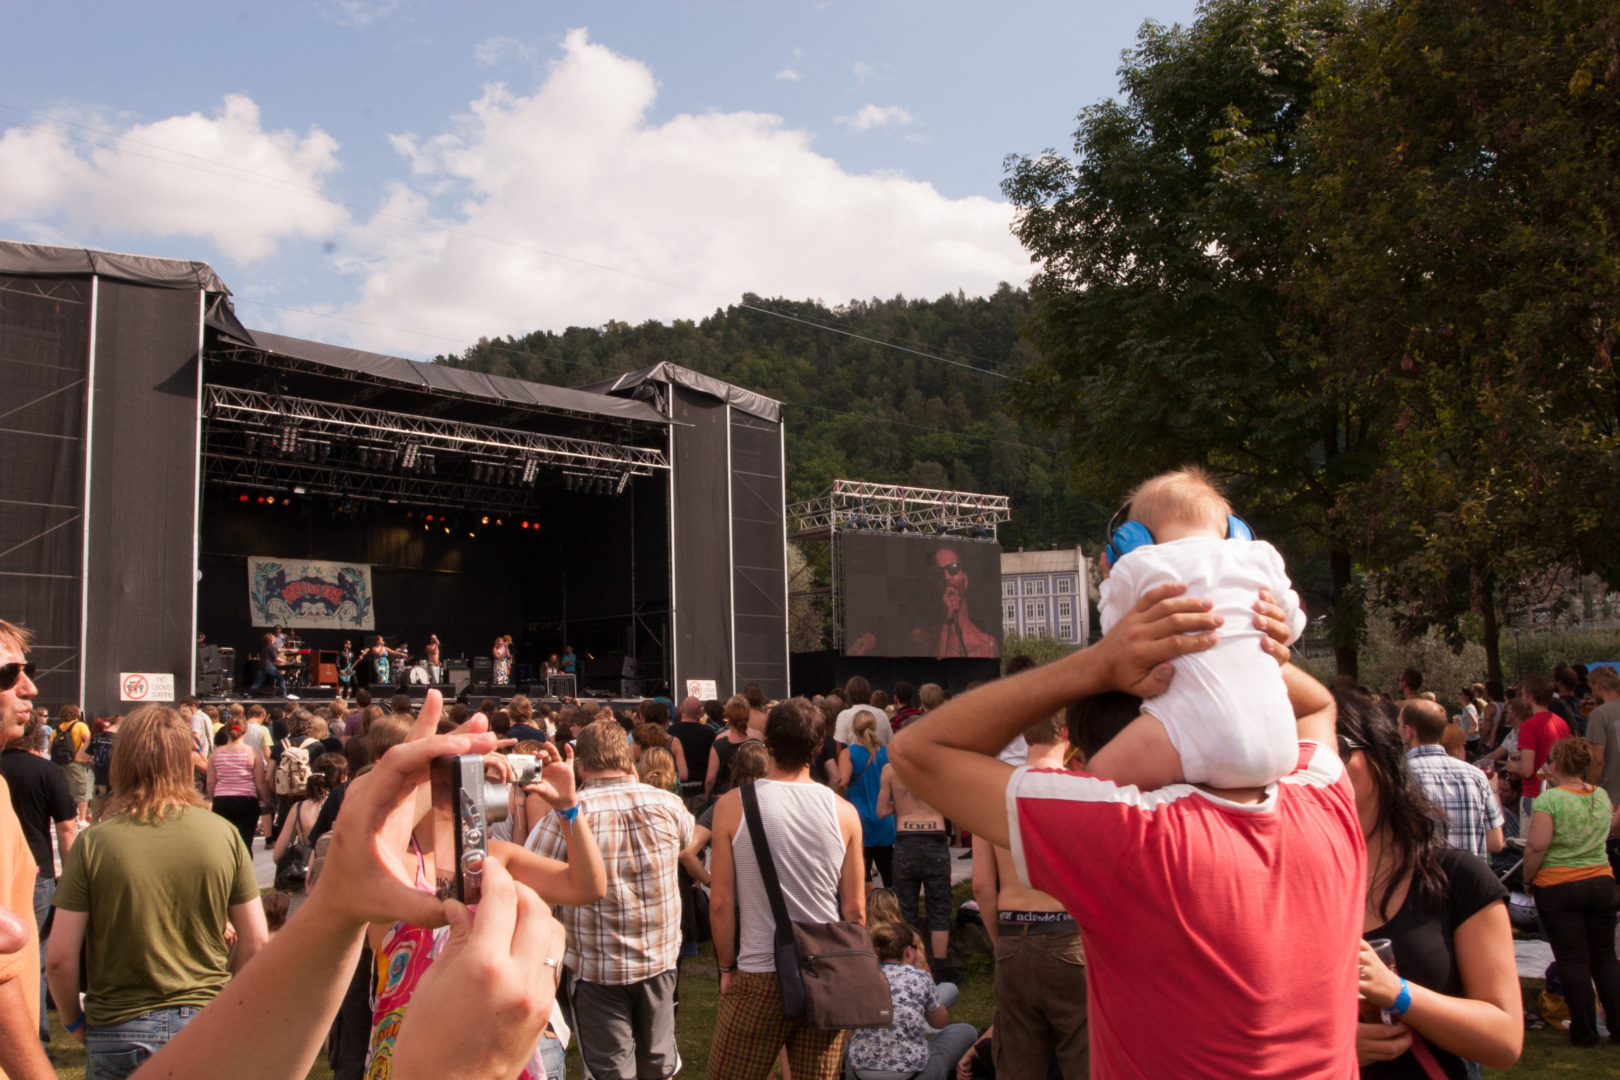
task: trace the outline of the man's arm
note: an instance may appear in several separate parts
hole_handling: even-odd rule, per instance
[[[269,942],[269,932],[262,902],[257,899],[229,907],[228,920],[237,933],[237,942],[231,956],[231,969],[233,973],[240,972],[257,952]]]
[[[845,921],[865,924],[865,860],[860,819],[853,803],[840,799],[837,803],[838,820],[845,845],[845,856],[841,867],[839,888],[841,913]]]
[[[51,999],[55,1002],[62,1024],[66,1026],[74,1024],[81,1016],[79,993],[81,950],[88,923],[88,912],[71,911],[57,906],[54,913],[51,932],[46,942],[46,977]],[[84,1042],[82,1026],[74,1035],[80,1042]],[[32,1038],[37,1042],[37,1031]]]
[[[63,821],[58,821],[55,826],[57,835],[59,852],[62,857],[66,856],[76,838],[77,830],[77,824],[76,819],[70,818]]]
[[[29,1001],[38,991],[31,973],[29,978],[13,977],[0,982],[0,1075],[15,1080],[54,1080],[56,1073],[40,1042],[37,1029],[28,1019],[31,1014]]]
[[[894,810],[892,792],[893,764],[885,764],[880,775],[880,787],[875,809],[878,818],[894,817]]]
[[[1496,826],[1487,832],[1485,838],[1485,845],[1488,852],[1492,854],[1498,853],[1504,849],[1504,831],[1503,826]]]
[[[741,817],[740,795],[734,789],[721,798],[715,808],[710,859],[710,890],[711,932],[721,979],[721,993],[729,990],[731,971],[736,966],[735,869],[732,846]]]
[[[1174,672],[1169,662],[1179,656],[1213,647],[1221,617],[1212,613],[1207,599],[1182,596],[1185,585],[1167,585],[1150,591],[1099,643],[1063,659],[992,683],[954,699],[901,729],[889,750],[900,779],[915,796],[965,828],[1001,847],[1011,847],[1005,800],[1006,786],[1014,769],[994,757],[1021,731],[1078,699],[1112,689],[1125,689],[1145,697],[1163,692]]]
[[[999,933],[999,873],[993,845],[976,834],[972,838],[972,890],[974,898],[978,904],[982,924],[993,947],[997,944]]]

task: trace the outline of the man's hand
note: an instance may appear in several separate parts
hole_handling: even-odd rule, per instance
[[[1185,597],[1186,585],[1174,582],[1148,591],[1122,620],[1093,648],[1074,655],[1093,652],[1092,660],[1101,663],[1106,680],[1115,688],[1145,698],[1164,693],[1175,673],[1170,661],[1182,655],[1210,649],[1218,642],[1216,631],[1225,620],[1211,611],[1212,602],[1202,597]]]
[[[566,935],[545,904],[526,886],[513,880],[497,857],[484,860],[484,894],[476,914],[455,900],[444,903],[451,930],[447,945],[420,979],[400,1028],[392,1059],[394,1075],[416,1077],[451,1076],[481,1080],[508,1080],[525,1068],[553,1009]]]
[[[1263,650],[1281,665],[1285,665],[1290,661],[1292,653],[1288,645],[1290,630],[1285,618],[1285,612],[1275,601],[1274,595],[1267,589],[1261,589],[1254,609],[1255,613],[1254,626],[1263,632],[1261,643]]]
[[[547,743],[536,756],[542,764],[541,779],[525,787],[524,791],[541,796],[553,809],[567,810],[577,805],[576,781],[572,747],[568,746],[559,751],[554,745]]]
[[[362,924],[402,921],[421,926],[441,926],[447,921],[442,904],[434,895],[415,888],[415,865],[406,865],[405,854],[417,815],[417,787],[428,782],[431,759],[439,756],[490,752],[495,738],[487,733],[433,735],[442,709],[442,695],[430,689],[409,741],[391,748],[369,773],[351,782],[332,832],[333,840],[320,878],[311,894],[340,917]]]

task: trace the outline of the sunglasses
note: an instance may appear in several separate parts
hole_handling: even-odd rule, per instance
[[[1367,749],[1367,745],[1345,734],[1337,734],[1339,756],[1343,762],[1348,763],[1354,751]]]
[[[961,564],[957,561],[952,562],[936,568],[941,574],[948,576],[954,576],[961,572]]]
[[[35,674],[36,666],[34,662],[20,663],[13,662],[0,666],[0,692],[10,691],[15,687],[21,675],[25,675],[32,679]]]

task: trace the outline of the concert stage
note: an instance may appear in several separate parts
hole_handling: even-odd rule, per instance
[[[511,634],[516,662],[532,668],[572,644],[589,683],[617,697],[662,693],[679,701],[686,679],[714,679],[723,695],[757,681],[771,697],[785,696],[788,684],[782,414],[778,402],[673,364],[661,364],[588,388],[548,386],[246,329],[235,316],[226,286],[205,264],[0,241],[0,366],[16,406],[0,431],[0,580],[6,584],[0,615],[34,629],[42,705],[81,704],[94,716],[129,708],[124,685],[158,685],[171,674],[178,694],[198,683],[197,633],[236,652],[228,677],[239,696],[250,683],[260,635],[277,621],[295,630],[314,651],[381,636],[418,654],[429,633],[439,636],[442,660],[487,661],[495,637]]]

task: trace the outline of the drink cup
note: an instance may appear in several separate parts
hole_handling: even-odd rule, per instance
[[[1388,939],[1371,939],[1368,943],[1382,962],[1394,973],[1397,969],[1392,941]],[[1385,1025],[1393,1025],[1394,1019],[1389,1009],[1380,1009],[1381,1019]]]

